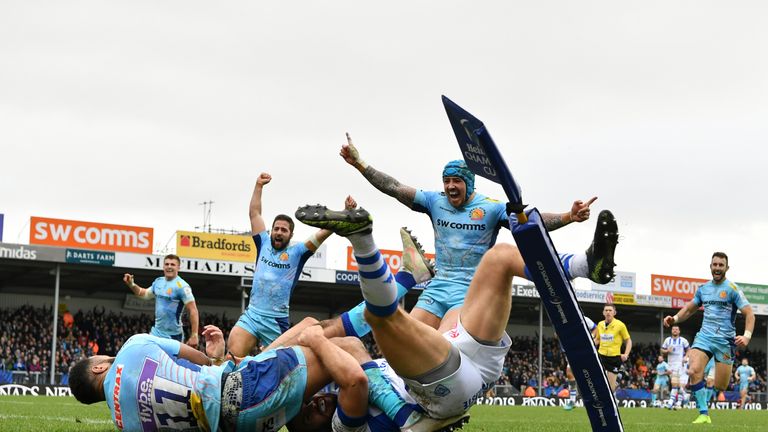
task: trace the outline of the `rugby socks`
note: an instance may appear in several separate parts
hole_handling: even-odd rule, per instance
[[[708,390],[705,386],[705,382],[701,381],[695,384],[691,385],[691,391],[694,396],[696,401],[696,405],[699,410],[700,414],[708,414]]]
[[[587,253],[583,253],[569,254],[559,254],[559,259],[565,271],[566,277],[570,280],[581,277],[584,278],[588,277],[589,271],[586,254]],[[525,278],[531,281],[533,280],[528,268],[526,264],[524,268]]]
[[[670,397],[668,403],[670,407],[674,405],[676,401],[678,394],[679,390],[678,387],[673,387],[670,393]]]
[[[651,394],[652,396],[651,400],[652,404],[652,406],[655,405],[657,398],[658,393],[657,392],[656,390],[652,390]]]
[[[569,390],[569,396],[570,402],[573,406],[575,404],[577,397],[577,390],[576,381],[574,380],[568,380]]]
[[[376,246],[371,233],[361,234],[351,234],[348,238],[353,248],[353,252],[357,261],[362,293],[366,303],[366,308],[375,315],[385,317],[391,315],[397,310],[398,302],[398,288],[388,266]]]

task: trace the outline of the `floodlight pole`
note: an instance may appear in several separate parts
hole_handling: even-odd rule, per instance
[[[57,334],[58,307],[59,301],[60,279],[60,265],[57,263],[55,270],[55,289],[53,307],[53,321],[52,328],[53,330],[51,356],[50,371],[50,384],[55,386],[56,360]]]

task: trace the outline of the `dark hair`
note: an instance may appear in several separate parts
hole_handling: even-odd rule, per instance
[[[726,267],[728,264],[728,256],[723,252],[714,252],[712,256],[712,260],[713,259],[716,257],[725,259],[726,263]]]
[[[609,307],[613,308],[614,312],[618,311],[617,310],[617,309],[615,305],[611,303],[607,303],[604,305],[604,309],[605,307]]]
[[[180,265],[180,261],[181,263],[179,256],[178,256],[174,254],[169,254],[164,257],[163,262],[168,259],[176,260]]]
[[[73,396],[80,402],[84,404],[90,404],[106,400],[102,389],[95,386],[95,375],[90,371],[92,364],[91,358],[86,358],[76,363],[70,370],[68,383]]]
[[[293,233],[294,229],[294,223],[293,219],[289,216],[284,214],[278,214],[274,219],[273,224],[272,222],[272,227],[274,227],[275,223],[276,222],[280,220],[288,223],[291,233]]]

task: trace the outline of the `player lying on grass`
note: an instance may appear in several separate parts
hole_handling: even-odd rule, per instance
[[[82,403],[89,404],[106,400],[116,426],[124,431],[171,430],[234,431],[241,430],[276,431],[298,413],[304,401],[310,401],[316,392],[333,380],[343,392],[367,394],[367,377],[354,358],[323,337],[298,338],[299,346],[270,350],[253,357],[246,357],[237,365],[231,361],[224,362],[225,344],[221,330],[214,326],[206,326],[203,333],[206,343],[206,355],[176,341],[143,334],[135,335],[126,342],[115,357],[95,356],[77,362],[70,371],[69,384],[73,395]],[[353,408],[349,408],[352,416],[357,415]]]
[[[525,265],[517,248],[507,244],[496,245],[484,255],[473,278],[462,307],[452,320],[444,319],[440,326],[442,333],[407,314],[398,304],[401,291],[376,246],[372,236],[372,219],[364,209],[358,209],[335,212],[322,207],[307,207],[298,209],[296,215],[301,222],[330,230],[349,239],[359,267],[360,281],[364,299],[364,318],[372,330],[377,343],[388,362],[408,386],[409,392],[430,417],[436,419],[461,418],[480,395],[500,378],[504,360],[511,342],[505,330],[510,315],[512,277],[526,274]],[[600,251],[610,251],[611,263],[617,236],[614,218],[606,211],[605,223],[598,223]],[[338,331],[339,326],[328,326],[329,332]],[[610,228],[611,235],[603,235]]]

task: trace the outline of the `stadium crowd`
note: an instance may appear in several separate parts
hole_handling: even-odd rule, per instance
[[[56,369],[59,373],[68,371],[71,365],[85,356],[99,354],[114,355],[132,334],[149,332],[155,317],[145,314],[131,315],[120,312],[107,311],[103,308],[94,308],[84,312],[80,310],[73,315],[66,311],[58,316]],[[10,372],[40,372],[44,377],[51,373],[49,367],[51,355],[52,329],[50,319],[52,311],[49,307],[36,308],[26,305],[13,309],[0,309],[0,384],[9,382]],[[512,338],[512,347],[505,360],[502,376],[496,384],[511,386],[522,392],[529,387],[538,388],[538,336],[517,336]],[[635,343],[619,380],[619,389],[650,389],[653,385],[655,363],[660,350],[659,344]],[[566,359],[556,338],[543,338],[542,380],[544,396],[555,396],[568,387],[565,375]],[[750,392],[766,392],[766,366],[764,352],[746,350],[737,352],[736,364],[744,356],[750,359],[750,364],[755,368],[758,378],[750,386]],[[238,318],[204,313],[201,317],[201,323],[213,324],[224,330],[226,336]],[[375,359],[382,355],[369,335],[363,341]],[[200,338],[200,349],[204,349],[204,338]],[[733,390],[733,378],[728,389]]]

